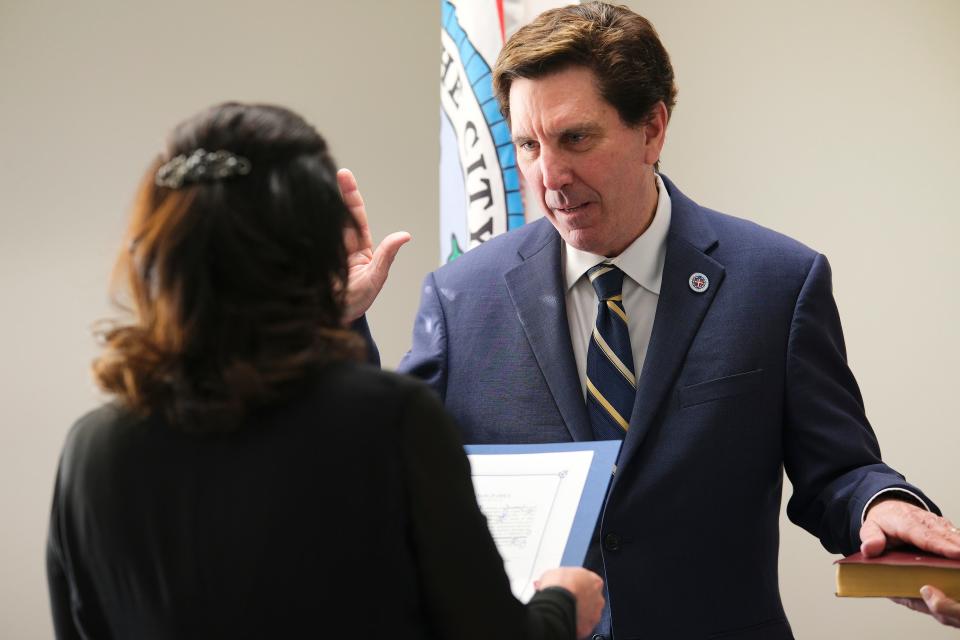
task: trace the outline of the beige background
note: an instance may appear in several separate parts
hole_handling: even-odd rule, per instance
[[[89,330],[92,321],[110,314],[105,284],[135,184],[169,126],[200,108],[227,99],[278,102],[300,110],[328,136],[339,161],[355,170],[367,195],[376,237],[401,227],[414,233],[370,317],[387,365],[394,367],[408,346],[420,278],[437,263],[438,1],[402,2],[122,2],[118,0],[84,3],[0,0],[0,354],[0,515],[0,637],[39,638],[51,636],[42,563],[48,504],[59,447],[72,420],[99,401],[87,374],[95,349]],[[955,471],[960,442],[954,411],[958,383],[957,274],[955,183],[960,169],[960,1],[664,2],[634,0],[631,5],[656,23],[675,63],[680,90],[662,169],[700,203],[759,221],[802,240],[830,256],[852,363],[888,461],[936,498],[945,512],[960,518],[960,489]],[[834,598],[832,559],[811,536],[787,523],[783,530],[781,584],[786,607],[798,638],[960,638],[887,601],[847,601]],[[703,544],[725,522],[703,522]],[[710,598],[694,585],[676,598]]]

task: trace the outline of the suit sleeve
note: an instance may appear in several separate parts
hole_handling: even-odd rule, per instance
[[[785,469],[795,489],[787,508],[789,518],[818,537],[829,552],[850,554],[860,545],[859,533],[862,512],[868,501],[880,491],[890,488],[906,489],[920,496],[938,514],[938,508],[916,488],[906,482],[903,476],[882,462],[876,437],[867,419],[858,385],[848,366],[838,311],[833,297],[830,266],[825,257],[819,254],[814,260],[796,302],[787,348],[787,366],[785,383],[784,450]]]
[[[444,400],[446,391],[448,352],[446,321],[435,276],[432,272],[426,276],[423,282],[420,304],[414,324],[412,347],[404,357],[398,367],[398,371],[415,377],[426,383]]]
[[[456,428],[435,397],[425,389],[418,388],[406,403],[401,428],[403,471],[409,508],[411,534],[426,611],[436,636],[466,640],[509,639],[573,639],[576,631],[575,600],[565,589],[547,589],[540,592],[525,606],[513,597],[503,564],[477,503],[470,476],[470,469]]]
[[[381,361],[378,348],[373,337],[365,314],[351,323],[350,329],[358,334],[365,342],[367,349],[367,355],[366,362],[371,365],[377,367],[381,367]]]

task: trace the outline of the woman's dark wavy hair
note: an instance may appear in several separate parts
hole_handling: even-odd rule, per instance
[[[334,164],[321,135],[298,115],[282,107],[226,103],[208,109],[178,125],[170,136],[166,153],[151,164],[138,191],[126,242],[115,267],[116,284],[125,284],[136,320],[104,330],[105,350],[93,365],[98,384],[135,411],[145,414],[161,412],[177,427],[197,433],[235,430],[252,410],[285,397],[303,384],[310,372],[331,361],[358,358],[363,347],[358,338],[342,328],[346,256],[342,232],[355,224],[338,191]],[[170,188],[155,185],[155,172],[169,159],[201,148],[210,151],[226,150],[250,160],[250,174]]]

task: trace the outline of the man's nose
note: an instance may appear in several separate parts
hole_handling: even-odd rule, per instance
[[[558,191],[572,182],[572,171],[565,153],[546,149],[542,149],[539,160],[543,184],[545,189],[553,191]]]

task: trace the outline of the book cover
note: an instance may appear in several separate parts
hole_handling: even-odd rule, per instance
[[[881,556],[868,559],[859,552],[836,561],[836,595],[843,597],[920,597],[919,590],[923,585],[931,585],[940,589],[951,599],[960,599],[960,560],[953,560],[911,548],[888,551]]]

